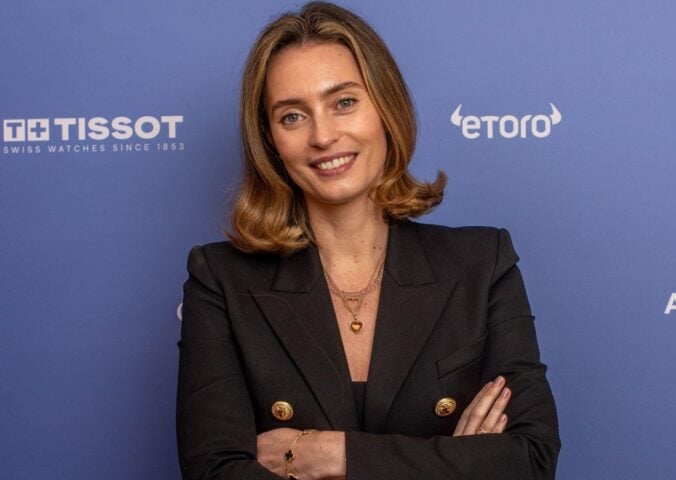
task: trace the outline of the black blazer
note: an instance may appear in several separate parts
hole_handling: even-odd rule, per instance
[[[243,254],[226,241],[192,249],[188,260],[189,277],[184,287],[177,412],[177,426],[180,463],[184,479],[280,479],[256,462],[256,434],[278,427],[346,431],[347,479],[352,480],[553,479],[560,444],[554,402],[540,359],[531,312],[508,232],[487,227],[451,228],[404,222],[391,223],[365,404],[364,429],[360,429],[348,368],[328,290],[316,248],[311,246],[289,257]],[[506,412],[509,418],[506,433],[453,438],[452,434],[461,413],[480,388],[501,373],[513,393]],[[270,409],[277,400],[291,403],[295,413],[289,421],[276,420]],[[435,405],[442,396],[455,399],[458,408],[449,416],[436,416]]]

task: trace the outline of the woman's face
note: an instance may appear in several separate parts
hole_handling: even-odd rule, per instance
[[[265,109],[269,121],[270,137],[291,178],[304,193],[308,205],[341,205],[352,202],[367,201],[370,188],[382,176],[387,150],[386,133],[380,117],[367,92],[357,64],[349,49],[339,43],[311,43],[284,49],[271,60],[266,77],[265,98]]]

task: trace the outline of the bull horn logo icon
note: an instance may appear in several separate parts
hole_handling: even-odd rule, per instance
[[[453,125],[457,126],[461,126],[462,117],[460,114],[462,104],[459,104],[455,111],[453,113],[451,117],[451,121]]]
[[[556,125],[561,122],[562,117],[561,113],[558,110],[554,105],[553,103],[549,103],[552,109],[552,113],[550,116],[550,120],[551,118],[552,125]]]

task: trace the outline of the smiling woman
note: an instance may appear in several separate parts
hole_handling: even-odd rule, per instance
[[[415,145],[415,123],[411,100],[396,64],[381,39],[360,17],[330,3],[309,3],[297,13],[285,14],[264,29],[249,55],[242,84],[241,121],[245,167],[243,183],[234,210],[231,240],[192,249],[189,260],[189,278],[184,287],[177,417],[180,462],[184,478],[286,479],[548,479],[554,476],[559,444],[554,403],[539,356],[533,320],[508,232],[492,228],[451,228],[413,223],[409,219],[429,211],[441,201],[446,178],[441,172],[434,183],[417,182],[407,170]]]
[[[386,133],[379,115],[364,86],[359,69],[349,49],[341,44],[311,42],[301,46],[286,48],[272,59],[267,72],[265,98],[270,137],[291,179],[303,192],[307,210],[321,209],[321,204],[343,205],[352,202],[376,207],[373,202],[368,201],[368,195],[383,173],[387,149]]]
[[[385,166],[371,193],[372,198],[383,210],[386,218],[405,219],[422,215],[441,202],[446,179],[442,171],[434,183],[419,182],[410,175],[408,168],[416,142],[416,123],[411,99],[397,65],[383,41],[363,20],[350,12],[332,4],[310,3],[298,14],[283,15],[264,29],[252,49],[244,71],[240,106],[243,147],[246,164],[244,180],[232,214],[233,233],[230,240],[243,251],[269,251],[285,255],[307,246],[315,237],[308,220],[305,195],[298,195],[297,185],[286,180],[289,174],[284,167],[284,158],[271,135],[279,124],[270,115],[283,107],[296,107],[292,114],[284,116],[284,126],[308,120],[311,127],[324,128],[323,121],[328,119],[311,115],[325,112],[303,112],[299,107],[306,107],[311,95],[342,102],[333,106],[335,114],[344,109],[347,123],[355,121],[349,106],[365,100],[375,110],[386,136]],[[281,57],[296,60],[296,70],[280,68]],[[272,76],[276,67],[277,75],[286,74],[286,93]],[[324,83],[311,86],[305,77],[310,71]],[[293,82],[301,82],[315,92],[299,89]],[[338,52],[337,56],[321,57],[322,51],[328,55]],[[321,60],[316,69],[310,61]],[[348,67],[346,71],[338,71],[340,66]],[[364,109],[358,107],[359,119]],[[272,92],[280,98],[269,98]]]

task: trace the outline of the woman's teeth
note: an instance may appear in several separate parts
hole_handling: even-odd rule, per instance
[[[328,161],[318,164],[318,168],[322,170],[329,170],[337,168],[349,162],[355,155],[349,155],[347,156],[341,157]]]

